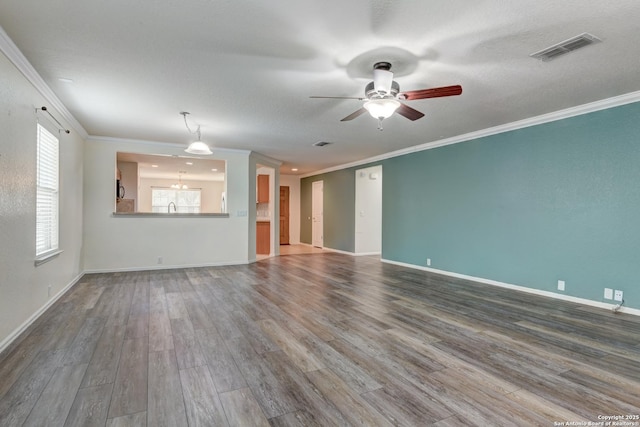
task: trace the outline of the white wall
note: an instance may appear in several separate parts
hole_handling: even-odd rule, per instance
[[[54,109],[4,54],[0,53],[0,265],[0,351],[9,343],[29,320],[51,301],[54,296],[76,281],[83,270],[81,262],[82,238],[83,169],[82,164],[83,139],[73,128],[69,135],[63,132],[58,135],[60,143],[60,227],[59,242],[63,253],[38,267],[34,266],[35,250],[36,124],[39,116],[43,124],[50,121],[46,113],[35,113],[36,107],[47,106],[51,113],[66,126],[61,114]],[[110,185],[112,196],[114,191],[114,185]],[[113,176],[113,166],[109,174]]]
[[[113,171],[117,152],[182,155],[184,147],[177,145],[105,140],[91,137],[86,144],[84,160],[85,173],[84,234],[85,271],[109,271],[247,263],[250,258],[249,241],[249,152],[237,150],[214,150],[213,156],[227,161],[227,198],[229,218],[140,217],[113,216]],[[255,200],[255,182],[251,182],[254,193],[251,200]],[[255,257],[255,242],[253,242],[253,257]],[[162,264],[158,264],[158,257],[162,257]],[[255,171],[251,180],[255,181]]]
[[[205,213],[221,213],[221,196],[224,189],[224,181],[210,181],[188,180],[182,179],[183,184],[185,184],[191,189],[201,189],[201,208],[200,212]],[[138,202],[137,209],[140,212],[152,212],[152,187],[162,187],[167,188],[176,183],[176,180],[149,178],[139,178]]]
[[[289,231],[289,240],[290,244],[300,244],[300,180],[299,176],[289,175],[280,175],[280,186],[288,186],[290,190]]]

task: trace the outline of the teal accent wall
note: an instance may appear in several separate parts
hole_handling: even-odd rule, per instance
[[[354,253],[355,247],[355,168],[350,168],[306,178],[301,179],[301,227],[300,238],[301,242],[311,244],[312,234],[311,214],[312,200],[312,182],[322,180],[324,197],[323,201],[324,213],[324,246],[330,248]]]
[[[637,274],[640,256],[640,103],[620,107],[391,159],[384,162],[385,174],[383,184],[383,258],[423,266],[427,257],[431,258],[433,268],[549,291],[557,292],[557,280],[566,280],[565,294],[603,302],[603,289],[607,287],[624,290],[626,305],[640,308],[640,287]]]
[[[383,258],[426,267],[426,258],[432,258],[432,268],[603,302],[604,287],[624,290],[625,306],[640,308],[640,281],[638,275],[640,261],[640,102],[602,111],[384,160],[383,195]],[[325,180],[325,218],[344,219],[343,232],[353,231],[354,213],[354,172],[356,167],[303,180]],[[331,187],[345,187],[337,207],[327,200],[327,181]],[[341,241],[345,247],[353,248],[353,233]],[[566,292],[557,291],[557,280],[566,281]]]

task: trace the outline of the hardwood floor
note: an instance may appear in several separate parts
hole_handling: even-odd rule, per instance
[[[275,257],[245,266],[86,275],[39,320],[11,350],[0,356],[0,426],[323,426],[346,425],[523,426],[602,421],[599,416],[640,416],[640,318],[381,263],[372,257],[353,257],[328,253]],[[625,420],[639,425],[640,419]]]

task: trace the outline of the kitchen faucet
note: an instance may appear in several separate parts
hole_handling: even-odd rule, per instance
[[[170,208],[172,204],[174,208],[174,212],[176,212],[177,211],[176,206],[174,202],[170,202],[168,205],[168,213],[170,213]]]

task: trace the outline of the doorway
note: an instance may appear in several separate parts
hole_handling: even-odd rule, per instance
[[[363,255],[372,255],[381,253],[382,245],[382,165],[361,169],[356,171],[355,212],[355,253]]]
[[[280,205],[280,215],[279,219],[280,223],[280,240],[279,238],[280,245],[289,245],[289,217],[290,215],[289,210],[290,188],[287,186],[280,186],[280,195],[279,199]]]
[[[323,181],[316,181],[312,183],[312,246],[323,248]]]

